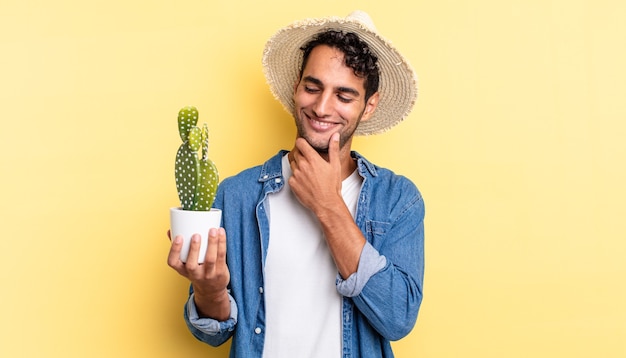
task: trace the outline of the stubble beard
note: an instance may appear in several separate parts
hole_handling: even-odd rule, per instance
[[[307,133],[305,126],[302,123],[308,119],[299,120],[297,116],[294,115],[295,122],[297,130],[297,137],[304,138],[309,144],[313,148],[320,154],[328,154],[329,146],[329,142],[322,143],[318,142],[316,143],[312,141],[310,137]],[[353,136],[355,132],[359,125],[362,114],[362,112],[357,122],[356,126],[353,127],[349,133],[340,132],[340,149],[342,149],[346,144]]]

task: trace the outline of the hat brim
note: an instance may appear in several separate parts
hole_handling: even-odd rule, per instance
[[[355,135],[370,135],[385,132],[400,122],[410,113],[417,98],[417,76],[408,62],[389,42],[357,20],[348,18],[329,17],[320,19],[309,19],[298,21],[278,31],[266,44],[263,55],[263,62],[264,73],[272,94],[278,99],[289,113],[294,114],[293,87],[298,79],[303,55],[300,48],[310,41],[314,35],[323,30],[332,29],[355,33],[370,46],[370,50],[378,57],[378,64],[380,72],[379,89],[380,100],[374,114],[366,121],[362,121],[355,131]]]

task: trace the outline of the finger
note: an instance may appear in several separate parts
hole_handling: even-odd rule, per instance
[[[296,146],[290,152],[288,156],[288,158],[291,168],[294,169],[294,168],[297,164],[297,157],[299,153],[299,151],[296,143]]]
[[[340,134],[337,132],[332,135],[329,142],[329,163],[333,166],[339,166],[340,164]]]
[[[171,231],[169,230],[167,230],[167,235],[170,241],[172,240],[171,235]]]
[[[187,257],[186,266],[187,270],[194,270],[198,264],[198,259],[200,251],[201,241],[201,236],[198,234],[193,234],[191,239],[188,256]]]
[[[207,249],[205,257],[205,264],[207,264],[206,270],[210,272],[214,268],[218,251],[218,240],[217,229],[211,228],[208,233],[208,238]]]
[[[308,158],[312,155],[317,153],[313,147],[308,143],[308,141],[303,138],[297,138],[295,143],[298,150],[295,154],[296,159],[300,157]]]
[[[178,235],[173,241],[169,252],[167,261],[169,266],[179,271],[182,266],[182,262],[180,259],[180,254],[182,247],[183,240],[182,236]]]
[[[218,237],[217,260],[217,264],[220,265],[226,265],[226,257],[227,247],[225,230],[222,228],[220,228],[216,231],[218,231]]]

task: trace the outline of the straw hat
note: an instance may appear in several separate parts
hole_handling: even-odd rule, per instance
[[[323,30],[332,29],[356,33],[361,39],[367,43],[373,53],[377,56],[380,73],[379,89],[380,99],[376,110],[369,120],[361,122],[356,130],[355,135],[362,135],[378,134],[386,131],[400,122],[409,114],[417,98],[417,77],[407,60],[392,46],[390,42],[378,34],[369,15],[362,11],[354,11],[345,18],[335,17],[301,20],[279,30],[265,45],[262,62],[266,78],[272,93],[282,104],[289,113],[294,114],[293,87],[298,79],[303,56],[300,48],[310,41],[314,35]]]

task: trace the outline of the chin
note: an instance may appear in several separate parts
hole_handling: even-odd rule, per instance
[[[322,143],[318,142],[316,143],[312,141],[311,140],[311,139],[305,136],[306,137],[302,137],[309,143],[309,145],[319,153],[328,153],[328,149],[329,149],[328,143]]]
[[[322,148],[320,147],[312,147],[320,154],[328,154],[328,148],[329,150],[328,146]]]
[[[297,127],[298,131],[297,136],[306,140],[308,144],[318,152],[321,153],[328,153],[328,142],[330,138],[314,140],[308,133],[305,129],[300,126]]]

